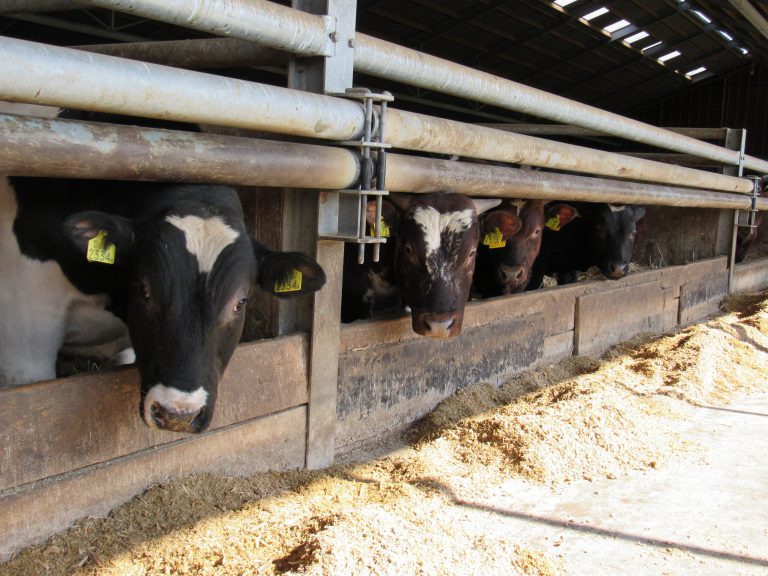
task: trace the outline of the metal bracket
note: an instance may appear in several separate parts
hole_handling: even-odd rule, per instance
[[[358,100],[363,104],[365,115],[364,134],[360,140],[338,142],[338,144],[359,149],[361,160],[361,174],[357,188],[322,193],[320,207],[320,224],[319,235],[321,239],[358,243],[358,263],[364,263],[366,244],[373,244],[373,261],[378,262],[379,258],[380,244],[386,242],[386,238],[381,237],[381,225],[374,226],[372,234],[366,234],[366,223],[368,196],[375,196],[376,200],[375,222],[381,223],[382,197],[389,194],[385,188],[386,170],[386,150],[392,146],[384,142],[385,124],[387,104],[395,98],[388,92],[375,93],[365,88],[350,88],[344,93],[333,93],[328,95]],[[379,104],[378,114],[373,110],[374,102]]]
[[[751,199],[751,207],[750,209],[739,212],[738,226],[752,229],[756,228],[755,221],[757,211],[757,202],[761,195],[761,187],[763,180],[760,176],[746,176],[753,181],[753,189],[750,197]]]

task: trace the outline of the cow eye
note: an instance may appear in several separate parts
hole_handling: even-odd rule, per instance
[[[534,230],[532,234],[531,233],[531,237],[535,238],[539,236],[541,234],[542,230],[541,228]]]
[[[244,310],[248,301],[247,297],[243,299],[241,299],[235,304],[233,309],[234,313],[238,315],[241,314]]]
[[[141,296],[145,303],[150,302],[151,298],[151,291],[148,283],[145,281],[141,283],[140,288]]]
[[[413,253],[413,249],[411,245],[407,243],[406,242],[403,249],[406,256],[410,257]]]

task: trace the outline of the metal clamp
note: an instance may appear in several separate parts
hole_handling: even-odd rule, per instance
[[[758,210],[757,207],[757,202],[761,195],[761,189],[763,181],[763,178],[756,176],[747,176],[747,178],[753,180],[753,189],[750,196],[751,200],[751,208],[745,211],[742,211],[746,213],[746,221],[744,224],[740,218],[737,226],[752,229],[756,228],[755,221]]]
[[[326,202],[321,203],[321,222],[333,222],[331,226],[322,227],[319,231],[320,238],[358,243],[358,263],[364,263],[366,244],[373,244],[373,262],[379,262],[380,244],[386,242],[386,238],[381,237],[381,229],[382,197],[389,194],[385,188],[386,170],[386,150],[392,146],[384,142],[385,124],[387,104],[395,98],[388,92],[375,93],[365,88],[350,88],[344,93],[334,93],[329,95],[362,101],[365,114],[364,134],[360,140],[338,142],[338,144],[359,149],[361,158],[361,172],[358,188],[334,191],[335,198],[331,199],[326,192]],[[367,204],[369,195],[376,197],[375,225],[370,235],[366,233]],[[374,102],[379,104],[378,114],[374,113]],[[352,219],[354,213],[354,225],[350,226],[347,219]],[[324,215],[324,211],[332,213]]]

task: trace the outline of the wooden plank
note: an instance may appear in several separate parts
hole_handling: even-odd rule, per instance
[[[671,331],[678,326],[679,310],[679,297],[680,291],[679,287],[670,287],[666,288],[662,288],[663,293],[664,307],[662,329],[665,333]]]
[[[44,541],[53,534],[68,527],[79,518],[103,515],[153,484],[173,478],[200,473],[214,473],[226,475],[244,475],[264,471],[298,469],[304,464],[306,407],[298,407],[271,416],[233,425],[199,436],[186,438],[57,478],[30,485],[21,490],[13,490],[0,495],[0,524],[3,528],[3,536],[0,540],[0,562],[5,561],[20,548]]]
[[[768,288],[768,258],[740,263],[735,266],[734,271],[734,275],[733,292],[737,293],[746,292],[757,292]]]
[[[481,382],[499,383],[516,372],[529,368],[544,355],[544,338],[542,313],[532,315],[499,321],[485,326],[463,330],[461,336],[445,340],[437,340],[426,338],[345,352],[340,357],[339,371],[338,416],[336,443],[338,453],[356,444],[403,427],[430,411],[440,401],[464,386]]]
[[[717,255],[720,214],[718,210],[699,208],[684,208],[664,206],[646,206],[646,216],[638,226],[638,233],[633,252],[633,260],[644,266],[663,266],[682,265],[703,259],[711,258]]]
[[[678,287],[696,280],[706,277],[719,274],[727,270],[727,257],[717,257],[693,262],[686,265],[676,266],[661,269],[661,274],[660,278],[661,286],[665,288],[672,287]]]
[[[532,367],[544,366],[558,362],[563,359],[573,355],[574,345],[574,330],[570,330],[559,334],[551,335],[545,337],[544,346],[544,352],[542,358]]]
[[[682,286],[680,292],[679,325],[686,325],[696,322],[718,311],[721,303],[728,291],[728,272],[724,271],[713,276],[701,277]]]
[[[4,447],[0,457],[0,490],[16,486],[177,440],[182,436],[171,432],[150,430],[139,418],[139,378],[134,368],[90,373],[61,380],[45,382],[4,390],[0,394],[0,441]],[[307,340],[305,336],[296,335],[287,337],[242,345],[237,349],[221,382],[212,429],[293,407],[307,402]]]
[[[612,345],[627,339],[641,332],[652,332],[657,333],[662,330],[664,314],[664,293],[658,281],[582,296],[577,299],[575,339],[575,354],[595,356],[600,354]]]

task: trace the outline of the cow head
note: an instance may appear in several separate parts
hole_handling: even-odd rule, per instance
[[[398,228],[395,266],[398,282],[404,302],[411,310],[413,331],[421,335],[437,338],[446,338],[460,334],[465,304],[469,296],[479,235],[478,214],[499,204],[500,200],[471,199],[455,193],[434,193],[425,195],[395,195],[390,198],[402,209]]]
[[[500,206],[483,214],[480,219],[480,236],[474,282],[477,290],[483,297],[488,297],[522,292],[529,282],[531,269],[540,249],[544,222],[544,200],[504,200]]]
[[[590,245],[593,252],[593,260],[606,278],[615,280],[624,277],[629,271],[629,267],[636,231],[636,224],[645,214],[645,210],[642,206],[626,205],[596,204],[591,208],[594,212],[591,216],[591,232]]]
[[[114,245],[113,264],[115,271],[115,292],[122,296],[122,316],[127,323],[141,379],[140,416],[150,428],[186,432],[201,432],[207,428],[212,418],[219,381],[241,336],[248,299],[255,284],[281,298],[314,292],[324,284],[324,271],[313,261],[302,254],[273,252],[248,237],[238,211],[197,205],[187,205],[143,220],[133,220],[102,212],[83,212],[72,215],[65,222],[65,232],[83,254],[109,253],[109,245]]]

